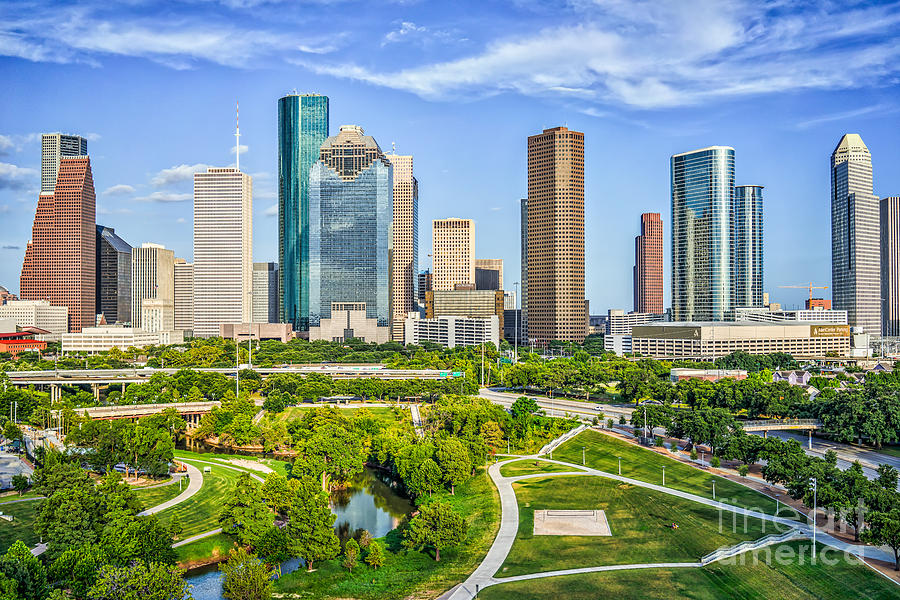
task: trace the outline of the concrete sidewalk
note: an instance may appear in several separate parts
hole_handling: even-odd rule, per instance
[[[188,499],[200,490],[203,484],[203,476],[200,470],[196,467],[184,462],[189,476],[189,483],[187,489],[173,499],[153,507],[146,509],[137,516],[142,516],[154,514],[176,505]]]

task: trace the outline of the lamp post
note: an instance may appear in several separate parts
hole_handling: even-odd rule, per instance
[[[583,466],[587,465],[586,464],[585,457],[585,448],[583,445],[582,449],[583,459]]]
[[[714,501],[716,499],[715,488],[715,480],[713,480],[712,483],[712,495]]]
[[[814,563],[816,556],[816,522],[817,500],[817,478],[812,478],[813,485],[814,499],[814,505],[812,515],[812,558]]]
[[[621,476],[621,456],[618,456],[618,475]]]
[[[775,516],[777,517],[780,511],[779,500],[780,494],[775,494],[776,504],[776,511]]]
[[[662,486],[665,487],[665,466],[662,466]]]

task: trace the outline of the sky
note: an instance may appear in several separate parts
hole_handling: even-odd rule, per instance
[[[585,133],[586,293],[593,315],[614,308],[631,309],[634,242],[641,212],[661,212],[666,236],[666,304],[670,305],[670,155],[712,145],[729,145],[736,149],[736,184],[765,185],[765,287],[775,300],[794,308],[808,293],[778,285],[830,285],[830,155],[843,133],[858,132],[872,152],[877,196],[900,195],[900,2],[804,2],[777,0],[478,0],[431,1],[423,0],[221,0],[27,1],[0,2],[0,283],[15,293],[38,198],[41,132],[64,132],[87,136],[97,196],[97,222],[111,227],[130,244],[161,243],[190,260],[192,252],[192,174],[209,166],[234,165],[235,102],[240,102],[241,169],[253,176],[254,262],[277,261],[277,99],[292,90],[329,95],[332,135],[343,124],[359,124],[387,151],[413,155],[419,187],[420,268],[430,267],[431,219],[453,217],[475,219],[477,257],[504,259],[505,288],[519,280],[519,201],[526,193],[526,137],[559,124]]]

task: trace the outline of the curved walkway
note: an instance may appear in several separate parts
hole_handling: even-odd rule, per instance
[[[189,483],[187,488],[180,494],[174,498],[168,501],[150,508],[138,514],[140,516],[155,514],[180,503],[186,500],[199,491],[203,484],[203,477],[201,471],[196,467],[185,462],[185,464],[189,477]]]
[[[191,461],[197,463],[205,464],[213,466],[217,466],[250,474],[252,478],[261,483],[264,482],[264,478],[257,475],[247,468],[225,464],[222,462],[209,461],[186,457],[183,457],[179,459],[187,465],[188,463],[184,461]]]
[[[749,517],[753,517],[797,530],[801,534],[812,537],[813,529],[809,524],[746,509],[681,491],[582,466],[546,458],[541,456],[541,460],[569,467],[574,467],[575,471],[530,474],[510,477],[501,476],[500,469],[505,464],[526,459],[516,458],[492,464],[487,471],[498,490],[501,502],[501,523],[496,537],[482,562],[464,582],[443,596],[448,600],[471,600],[480,590],[493,585],[516,581],[562,575],[604,571],[651,568],[700,567],[702,563],[651,563],[643,565],[613,565],[544,572],[504,578],[494,577],[505,561],[515,541],[519,526],[518,504],[512,484],[518,481],[534,478],[579,475],[588,475],[601,477],[656,491]],[[823,544],[862,558],[871,558],[893,562],[893,555],[878,548],[853,545],[833,537],[816,529],[816,539]],[[526,457],[534,460],[538,455]]]

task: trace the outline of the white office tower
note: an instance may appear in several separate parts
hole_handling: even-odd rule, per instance
[[[162,304],[163,316],[161,324],[162,330],[169,331],[174,330],[175,317],[174,304],[174,252],[161,245],[152,243],[145,243],[139,248],[132,248],[132,292],[131,296],[132,306],[132,327],[137,328],[143,328],[143,300],[160,300]]]
[[[174,267],[175,305],[175,330],[191,332],[193,328],[194,314],[194,265],[181,258],[176,258]]]
[[[42,134],[41,186],[40,194],[54,194],[56,180],[61,158],[69,156],[87,156],[87,140],[81,136],[54,133],[50,134]]]
[[[253,267],[252,258],[252,178],[235,168],[208,168],[207,172],[194,174],[194,319],[193,334],[197,337],[219,336],[219,324],[250,323],[252,318]]]

